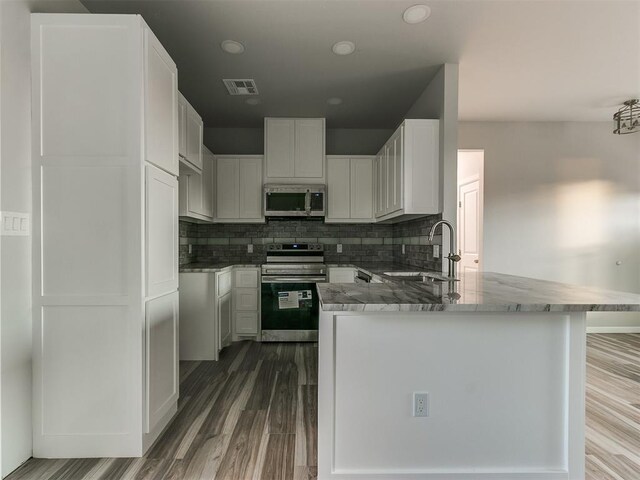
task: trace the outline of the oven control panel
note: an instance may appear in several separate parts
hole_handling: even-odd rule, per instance
[[[323,244],[299,243],[283,243],[281,244],[271,244],[267,245],[267,251],[274,252],[272,251],[293,252],[299,251],[302,252],[319,252],[323,251]]]

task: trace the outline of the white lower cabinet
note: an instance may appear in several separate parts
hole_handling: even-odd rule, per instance
[[[330,267],[328,273],[329,283],[355,283],[356,269],[351,267]]]
[[[241,337],[256,337],[259,331],[260,301],[260,270],[256,267],[243,267],[235,269],[234,275],[233,301],[234,307],[234,339],[238,339]]]
[[[178,292],[174,292],[146,302],[145,315],[145,360],[146,398],[145,433],[150,433],[171,411],[178,399],[179,379],[179,364],[178,343],[179,327]]]
[[[215,273],[180,273],[180,280],[180,359],[189,361],[218,360],[219,348],[219,331],[217,317],[217,305]]]
[[[375,156],[326,156],[327,182],[327,198],[328,202],[325,222],[330,223],[374,223],[373,169]]]
[[[215,173],[216,181],[215,221],[222,223],[263,223],[265,220],[262,205],[263,185],[262,181],[263,169],[263,156],[219,156],[216,160],[216,169]]]

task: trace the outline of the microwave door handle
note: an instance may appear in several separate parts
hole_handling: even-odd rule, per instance
[[[311,194],[309,190],[307,190],[305,196],[305,210],[308,216],[309,215],[311,214]]]

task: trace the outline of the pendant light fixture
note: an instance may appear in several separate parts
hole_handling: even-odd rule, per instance
[[[628,134],[640,131],[640,99],[632,99],[624,102],[623,106],[613,116],[615,127],[613,133],[618,134]]]

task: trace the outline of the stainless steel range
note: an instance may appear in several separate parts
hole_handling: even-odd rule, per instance
[[[326,281],[327,269],[324,263],[324,253],[322,244],[292,243],[267,245],[267,263],[262,266],[261,313],[262,341],[317,341],[318,334],[319,302],[315,284]]]

